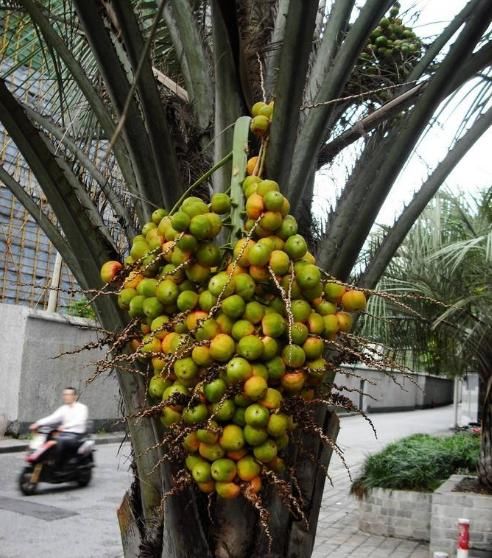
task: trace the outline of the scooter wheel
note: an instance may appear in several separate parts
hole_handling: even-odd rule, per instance
[[[92,469],[88,468],[83,470],[79,473],[77,480],[77,483],[79,487],[84,487],[88,485],[90,483],[92,475]]]
[[[33,467],[25,467],[19,476],[19,487],[22,493],[27,496],[34,494],[36,490],[37,484],[32,482],[31,483],[31,479],[33,471]]]

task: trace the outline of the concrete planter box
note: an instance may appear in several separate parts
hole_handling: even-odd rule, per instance
[[[457,532],[457,519],[466,518],[470,520],[470,530],[471,556],[492,556],[492,495],[482,495],[469,492],[453,492],[455,488],[464,477],[463,475],[453,475],[433,493],[430,547],[431,552],[438,551],[443,551],[451,554],[455,548]],[[479,551],[473,554],[473,550]]]
[[[367,496],[359,502],[359,530],[381,536],[387,536],[420,541],[430,541],[430,555],[437,551],[446,552],[452,557],[456,550],[457,522],[460,517],[470,519],[470,534],[471,550],[470,557],[492,557],[492,496],[465,492],[454,492],[455,488],[465,476],[461,475],[453,475],[433,493],[376,488],[369,490]]]
[[[378,488],[373,488],[359,504],[359,530],[373,534],[422,541],[430,541],[431,510],[432,506],[432,493]]]

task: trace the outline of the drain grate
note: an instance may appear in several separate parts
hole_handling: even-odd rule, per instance
[[[0,509],[17,513],[46,521],[53,521],[77,515],[78,513],[53,506],[31,502],[24,500],[0,496]]]

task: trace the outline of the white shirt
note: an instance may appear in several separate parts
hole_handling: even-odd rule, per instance
[[[88,415],[88,409],[86,405],[75,401],[72,405],[64,405],[58,408],[55,412],[48,416],[36,421],[39,426],[53,425],[59,426],[65,432],[69,432],[81,434],[85,433],[86,431]]]

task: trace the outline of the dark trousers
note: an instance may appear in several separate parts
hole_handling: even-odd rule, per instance
[[[69,432],[60,432],[57,438],[57,443],[55,447],[55,468],[61,468],[64,458],[70,454],[75,454],[77,448],[82,434],[73,433]]]

